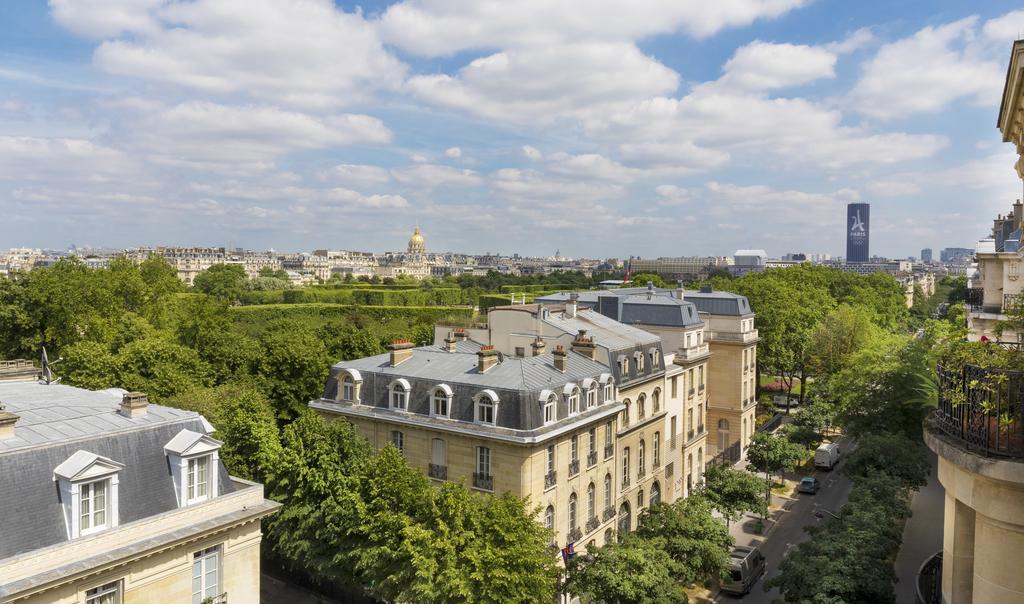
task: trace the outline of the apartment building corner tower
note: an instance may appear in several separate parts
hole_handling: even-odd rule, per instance
[[[847,239],[846,262],[867,262],[870,256],[869,249],[869,224],[870,204],[864,203],[850,203],[847,207]]]

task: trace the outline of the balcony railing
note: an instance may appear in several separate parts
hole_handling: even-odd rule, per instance
[[[587,533],[590,533],[597,529],[600,525],[600,521],[597,516],[593,516],[587,520],[585,527]]]
[[[597,464],[598,458],[597,451],[593,450],[588,453],[587,460],[587,468],[592,467]]]
[[[943,552],[939,551],[923,563],[918,573],[916,591],[916,604],[941,604],[943,600],[941,592]]]
[[[721,341],[740,342],[745,343],[757,340],[758,336],[758,330],[754,329],[743,332],[729,332],[723,331],[709,332],[708,337],[713,341]]]
[[[691,429],[687,431],[687,442],[692,441],[695,435],[695,431]]]
[[[475,472],[473,474],[473,486],[476,488],[488,491],[493,491],[493,477],[492,475]]]
[[[574,459],[569,462],[568,473],[569,477],[575,476],[579,474],[580,468],[580,464],[579,459]]]
[[[606,460],[614,456],[614,445],[606,445],[604,449],[604,457]]]
[[[684,360],[693,360],[705,356],[709,353],[709,345],[706,343],[700,345],[687,348],[685,347],[677,351],[675,357]]]
[[[583,534],[579,527],[573,527],[569,532],[567,536],[567,541],[570,543],[574,543],[582,539]]]
[[[557,479],[557,471],[549,471],[544,478],[544,488],[547,489],[555,486]]]
[[[447,465],[440,465],[431,463],[428,467],[428,476],[433,479],[443,480],[447,480]]]
[[[630,485],[630,478],[627,474],[622,477],[621,484],[624,489]]]
[[[946,369],[941,366],[937,368],[939,385],[938,409],[934,412],[935,424],[945,434],[960,441],[969,449],[987,456],[1024,459],[1024,372],[966,365],[960,369]]]
[[[697,431],[698,435],[703,435],[705,432],[705,425],[703,424],[699,424],[697,428]]]
[[[228,604],[228,596],[227,592],[225,592],[215,596],[209,596],[201,600],[201,604]]]
[[[641,466],[642,467],[638,468],[637,475],[638,480],[639,480],[643,479],[646,475],[646,470],[645,468]]]
[[[1005,312],[1017,310],[1021,304],[1022,296],[1021,294],[1003,294],[1003,300],[1002,311]]]
[[[696,390],[694,390],[696,389],[692,387],[688,389],[688,397],[691,398],[694,396]]]
[[[614,518],[616,515],[615,509],[612,507],[606,507],[602,513],[602,521],[605,522]]]

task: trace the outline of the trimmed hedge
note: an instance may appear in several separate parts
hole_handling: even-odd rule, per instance
[[[552,293],[561,291],[585,289],[587,288],[576,285],[568,284],[532,284],[530,285],[504,285],[500,286],[500,292],[509,294],[514,293]]]
[[[238,306],[229,308],[236,322],[255,323],[268,323],[272,320],[298,318],[308,318],[328,320],[343,319],[359,314],[383,321],[395,319],[405,319],[415,322],[434,323],[451,318],[461,320],[471,319],[473,315],[472,309],[446,306],[369,306],[321,303],[305,303],[303,304],[269,304],[250,306]]]
[[[246,306],[257,305],[323,303],[349,305],[388,306],[437,306],[472,305],[476,304],[479,292],[474,289],[448,288],[413,289],[379,288],[306,288],[299,289],[245,292],[241,297],[242,304]]]

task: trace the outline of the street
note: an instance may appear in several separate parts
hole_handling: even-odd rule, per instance
[[[895,562],[896,575],[899,580],[895,588],[898,604],[912,604],[915,600],[917,574],[922,563],[943,547],[943,538],[945,491],[937,477],[937,455],[929,449],[928,453],[931,467],[927,485],[914,495],[911,505],[912,515],[905,525],[901,548]]]
[[[732,532],[738,545],[757,545],[766,559],[767,567],[765,574],[753,587],[750,593],[742,598],[721,593],[714,601],[719,602],[770,603],[780,596],[777,589],[764,591],[764,580],[778,574],[779,564],[790,549],[809,538],[808,534],[803,530],[805,526],[822,521],[814,516],[815,503],[825,510],[835,512],[846,503],[852,483],[841,471],[843,464],[841,460],[836,469],[829,471],[817,471],[813,474],[822,482],[822,487],[816,495],[797,494],[791,499],[773,495],[773,504],[784,508],[775,514],[776,524],[765,537],[754,535],[743,530],[743,525],[757,518],[749,515],[737,523]],[[850,448],[847,442],[842,443],[843,456],[849,454]]]

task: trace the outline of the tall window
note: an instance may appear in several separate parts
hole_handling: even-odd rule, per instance
[[[606,448],[610,448],[612,446],[613,428],[612,422],[609,421],[605,424],[604,437],[605,435],[604,442]]]
[[[639,443],[638,448],[637,462],[638,464],[638,475],[643,475],[645,468],[645,443],[642,439]]]
[[[408,391],[401,381],[397,381],[391,385],[390,392],[390,396],[391,408],[405,411],[408,407]]]
[[[391,432],[391,439],[392,443],[399,452],[404,452],[404,436],[403,432],[396,430]]]
[[[571,531],[578,526],[577,521],[577,515],[578,499],[576,493],[572,493],[569,498],[568,507],[569,527]]]
[[[650,353],[650,357],[652,369],[658,368],[659,364],[659,352],[656,350],[652,350]]]
[[[491,474],[491,455],[489,447],[477,447],[477,451],[476,470],[479,475],[490,476]]]
[[[637,412],[638,420],[643,420],[646,415],[646,397],[644,394],[640,394],[637,400]]]
[[[557,403],[553,394],[544,404],[544,423],[549,424],[555,422],[557,418],[556,411]]]
[[[570,444],[571,446],[571,461],[577,461],[579,457],[579,436],[575,434],[571,438]]]
[[[628,485],[630,479],[629,456],[630,451],[628,447],[623,449],[622,458],[622,479],[623,485]]]
[[[432,397],[432,415],[440,417],[448,417],[450,412],[450,398],[447,392],[443,389],[439,387],[434,390]]]
[[[687,410],[687,430],[692,432],[693,428],[693,408]]]
[[[660,432],[655,432],[654,435],[652,445],[652,451],[653,467],[655,468],[660,467],[660,444],[661,446]]]
[[[588,409],[596,406],[597,402],[597,387],[592,385],[587,391],[586,396],[586,405]]]
[[[549,505],[545,511],[544,522],[547,529],[553,530],[555,521],[555,514],[554,507]]]
[[[220,579],[219,575],[220,557],[220,547],[212,547],[193,554],[192,591],[192,604],[200,604],[206,598],[212,598],[220,595]]]
[[[643,372],[644,368],[644,356],[642,352],[638,352],[634,354],[635,358],[635,361],[638,372]]]
[[[86,591],[86,604],[120,604],[120,582],[116,581],[101,586],[90,589]]]
[[[641,508],[644,507],[645,503],[644,497],[644,493],[643,489],[640,489],[637,494],[637,505],[638,513]]]
[[[489,392],[485,391],[477,395],[476,402],[476,421],[479,423],[495,425],[496,421],[496,410],[497,402]]]
[[[351,376],[345,373],[342,380],[342,398],[346,401],[354,401],[355,397],[355,393],[354,382]]]
[[[587,519],[593,519],[596,515],[596,488],[593,482],[588,485],[587,492]]]
[[[570,415],[578,414],[580,410],[579,406],[580,402],[579,390],[575,387],[567,396],[567,403],[568,411]]]
[[[656,388],[652,394],[652,413],[656,414],[660,412],[661,408],[661,403],[660,399],[661,395],[661,390]]]
[[[700,388],[704,388],[705,383],[704,382],[704,365],[700,365],[698,368],[698,376],[699,376],[698,380]]]
[[[82,535],[107,528],[107,495],[109,491],[109,480],[102,480],[80,485],[79,489],[80,507],[80,518],[79,531]]]
[[[187,498],[189,503],[205,500],[209,492],[209,487],[208,483],[210,456],[203,456],[194,458],[188,460],[187,475]]]
[[[678,398],[678,384],[677,382],[678,376],[673,376],[671,379],[671,395],[673,399]]]
[[[651,488],[649,500],[651,507],[660,502],[661,498],[660,487],[659,483],[655,481]]]
[[[604,481],[604,502],[606,507],[612,507],[612,478],[610,474],[606,474]]]
[[[597,440],[596,432],[596,428],[590,428],[588,436],[589,446],[589,453],[596,456],[597,447],[596,438]]]
[[[604,395],[603,402],[608,402],[614,399],[613,384],[610,378],[605,384],[604,387]]]
[[[555,471],[555,446],[552,444],[547,447],[547,472],[551,473]]]
[[[432,441],[432,463],[437,466],[447,466],[446,443],[445,439],[435,438]]]
[[[687,332],[685,339],[686,340],[685,345],[686,348],[690,348],[692,344],[692,342],[691,338],[692,334],[688,333]]]
[[[631,403],[627,398],[624,402],[624,409],[622,412],[622,423],[623,427],[629,426],[630,422],[630,413]]]
[[[677,432],[677,419],[675,415],[670,418],[670,440],[672,444],[671,447],[674,448],[675,444],[675,439]]]

